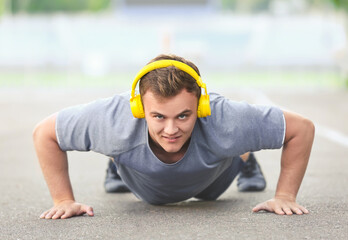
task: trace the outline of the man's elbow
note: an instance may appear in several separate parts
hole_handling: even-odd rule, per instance
[[[34,145],[39,144],[44,141],[54,140],[56,139],[55,130],[55,115],[53,115],[43,120],[36,125],[33,130],[32,134]]]
[[[32,138],[33,138],[34,145],[37,145],[40,140],[41,139],[45,137],[45,123],[46,122],[42,121],[38,123],[33,130],[32,134]]]
[[[310,120],[306,118],[303,119],[302,127],[303,133],[306,139],[310,140],[308,141],[313,141],[315,134],[315,127],[314,123]]]

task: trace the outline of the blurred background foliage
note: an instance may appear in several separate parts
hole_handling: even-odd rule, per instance
[[[334,5],[338,8],[343,9],[347,11],[348,11],[348,1],[344,0],[331,0],[331,3],[332,1]],[[320,0],[316,0],[317,2]]]
[[[110,0],[72,0],[74,1],[68,0],[1,0],[3,9],[8,8],[12,14],[15,14],[23,12],[28,13],[42,13],[65,12],[72,12],[70,13],[76,12],[87,11],[94,12],[102,10],[109,8],[110,4]]]
[[[91,12],[96,12],[109,9],[113,6],[125,1],[121,0],[73,0],[75,1],[67,0],[0,0],[0,11],[3,13],[5,9],[9,10],[13,14],[24,12],[27,13],[43,13],[66,12],[74,13],[86,11]],[[222,10],[229,10],[241,12],[249,12],[254,13],[268,11],[272,5],[278,1],[272,0],[219,0],[216,5],[221,7]],[[337,7],[335,8],[348,11],[348,0],[306,0],[306,5],[311,8],[318,8]]]

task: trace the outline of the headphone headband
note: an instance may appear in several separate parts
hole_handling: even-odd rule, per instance
[[[144,75],[156,69],[163,68],[171,66],[174,66],[179,69],[185,72],[195,79],[198,86],[204,89],[205,90],[205,94],[207,94],[206,84],[202,82],[201,78],[198,74],[193,68],[186,64],[182,62],[174,60],[160,60],[151,63],[142,68],[136,76],[133,82],[132,86],[131,97],[135,97],[135,89],[138,82]]]

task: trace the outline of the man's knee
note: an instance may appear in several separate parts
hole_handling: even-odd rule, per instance
[[[247,152],[241,155],[240,156],[241,159],[245,162],[248,160],[250,153],[251,152]]]
[[[195,198],[205,201],[214,201],[218,199],[218,198],[221,194],[212,193],[209,193],[205,194],[199,194],[195,196]]]

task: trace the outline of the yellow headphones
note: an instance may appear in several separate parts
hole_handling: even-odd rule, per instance
[[[158,60],[160,61],[153,62],[147,65],[139,71],[134,80],[132,85],[131,98],[130,100],[131,110],[135,118],[144,118],[145,116],[140,94],[135,95],[135,89],[138,82],[145,74],[156,69],[163,68],[171,66],[174,66],[179,69],[187,73],[195,79],[199,87],[204,88],[206,94],[201,94],[198,105],[197,115],[199,118],[204,117],[211,115],[209,96],[207,93],[206,84],[202,82],[201,78],[193,68],[182,62],[174,60]]]

